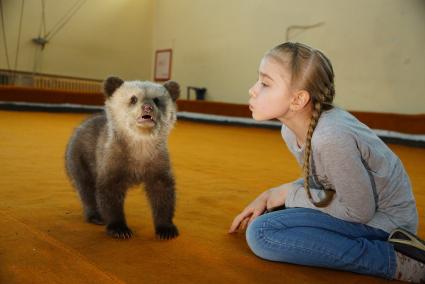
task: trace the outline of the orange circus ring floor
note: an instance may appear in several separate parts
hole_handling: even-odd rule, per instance
[[[170,137],[169,146],[177,187],[177,204],[175,220],[182,234],[172,241],[160,241],[155,238],[150,212],[143,191],[137,188],[131,189],[126,200],[125,209],[128,223],[136,234],[131,240],[123,241],[113,239],[107,236],[103,227],[95,226],[84,222],[78,197],[68,181],[64,169],[64,149],[72,131],[88,114],[0,111],[0,283],[330,283],[387,283],[382,279],[344,272],[264,261],[254,256],[246,244],[244,234],[228,235],[227,230],[232,220],[253,198],[266,189],[295,179],[301,174],[294,159],[286,148],[278,130],[202,123],[189,121],[178,121]],[[425,238],[425,208],[425,149],[390,144],[391,149],[400,157],[411,178],[420,216],[419,236]]]

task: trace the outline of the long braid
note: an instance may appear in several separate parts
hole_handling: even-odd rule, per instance
[[[304,179],[304,187],[306,191],[308,197],[311,202],[317,207],[324,207],[328,205],[332,201],[335,191],[325,190],[325,197],[318,202],[314,201],[311,194],[309,181],[310,171],[311,146],[312,135],[320,117],[322,110],[322,102],[316,101],[314,104],[314,108],[312,113],[312,117],[310,122],[305,144],[304,153],[303,173]]]
[[[331,62],[321,51],[313,49],[305,44],[286,42],[269,51],[268,55],[273,57],[284,65],[289,61],[281,60],[290,54],[290,69],[292,77],[292,84],[297,84],[309,92],[313,107],[312,115],[308,130],[304,149],[303,166],[304,188],[309,199],[316,207],[326,207],[332,200],[336,191],[328,188],[324,188],[324,198],[319,201],[315,201],[312,196],[310,188],[310,163],[312,155],[312,145],[311,145],[313,133],[318,123],[320,117],[323,111],[327,111],[333,107],[332,103],[335,95],[334,82],[334,74]]]

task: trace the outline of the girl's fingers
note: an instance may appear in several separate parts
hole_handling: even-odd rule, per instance
[[[234,233],[237,229],[244,230],[245,230],[250,223],[256,218],[264,212],[264,210],[253,210],[255,211],[248,210],[244,211],[235,218],[229,230],[229,233]]]
[[[275,207],[275,203],[274,205],[273,202],[269,199],[266,206],[266,209],[269,210],[274,207]]]
[[[232,223],[230,229],[229,228],[229,233],[233,233],[234,232],[240,227],[240,223],[247,217],[251,215],[253,213],[249,210],[245,210],[237,216],[236,217]]]
[[[248,222],[250,218],[248,217],[246,218],[241,221],[240,230],[245,230],[248,224]]]
[[[272,207],[271,204],[270,200],[268,200],[266,204],[266,209],[268,210]]]
[[[240,223],[242,220],[239,214],[234,220],[232,223],[228,232],[230,233],[234,233],[238,228],[240,225]]]
[[[256,218],[261,215],[264,211],[256,210],[252,215],[250,219],[249,217],[248,225]]]

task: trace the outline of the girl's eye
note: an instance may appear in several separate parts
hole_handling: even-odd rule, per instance
[[[133,105],[137,103],[137,97],[136,96],[132,96],[130,100],[130,104]]]
[[[153,100],[156,106],[157,105],[158,106],[160,101],[159,98],[154,98]]]
[[[260,82],[261,86],[264,87],[268,87],[268,85],[266,83],[262,82]]]

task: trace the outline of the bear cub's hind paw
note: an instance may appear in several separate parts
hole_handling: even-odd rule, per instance
[[[100,215],[100,214],[96,212],[96,213],[91,214],[86,217],[87,222],[98,225],[105,225],[105,223],[103,219]]]

